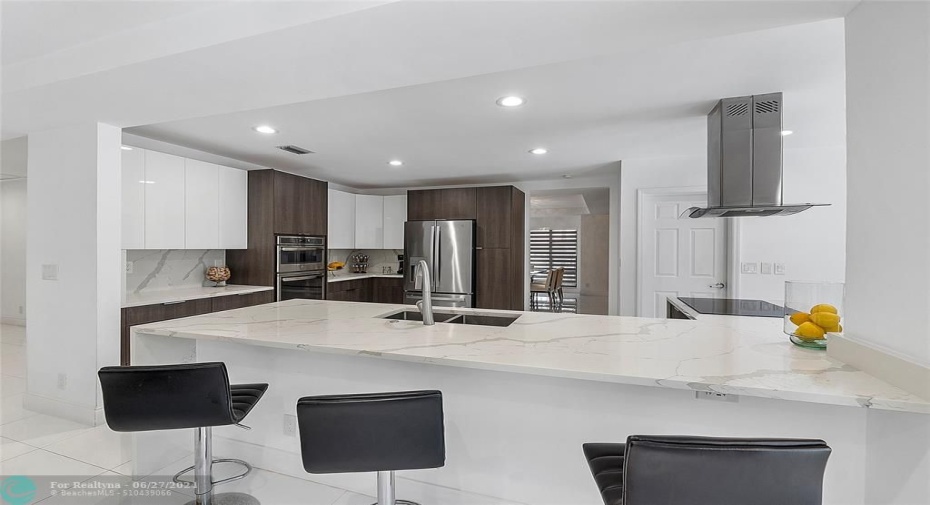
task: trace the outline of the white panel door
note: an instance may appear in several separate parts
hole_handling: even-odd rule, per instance
[[[144,161],[145,151],[137,147],[130,150],[123,150],[121,162],[121,184],[122,188],[121,199],[121,237],[122,249],[136,250],[145,248],[145,215],[144,211],[145,179]]]
[[[328,189],[328,249],[354,249],[356,232],[356,195],[338,190]]]
[[[727,273],[726,240],[726,220],[721,218],[680,219],[679,214],[689,207],[706,205],[706,194],[686,194],[642,195],[639,224],[640,286],[637,315],[641,317],[666,317],[666,299],[671,296],[722,298],[726,296]]]
[[[192,159],[185,159],[185,190],[184,194],[185,208],[185,249],[219,249],[219,166],[214,164]]]
[[[145,249],[185,249],[185,158],[153,151],[145,151],[145,192],[144,196],[145,208]]]
[[[356,195],[356,214],[355,237],[355,247],[358,249],[383,249],[383,197],[374,195]]]
[[[396,196],[385,196],[383,200],[383,247],[386,249],[396,249],[400,250],[404,249],[404,224],[406,220],[407,203],[407,199],[406,195],[398,195]]]
[[[218,207],[219,221],[219,249],[246,249],[248,245],[248,171],[222,166],[218,166],[219,203]]]

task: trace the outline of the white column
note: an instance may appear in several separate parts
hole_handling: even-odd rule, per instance
[[[828,351],[837,357],[901,387],[925,396],[930,395],[930,204],[930,12],[930,4],[923,2],[865,2],[858,5],[846,19],[847,83],[847,245],[845,339],[830,343]],[[930,416],[873,411],[867,418],[866,504],[930,504]]]
[[[27,318],[27,393],[24,404],[30,409],[90,424],[102,423],[102,408],[96,372],[100,366],[119,364],[121,265],[120,236],[120,153],[121,129],[109,125],[92,123],[70,128],[31,134],[28,141],[28,207],[26,280],[28,313]]]

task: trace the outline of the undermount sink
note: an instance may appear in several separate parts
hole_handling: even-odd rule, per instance
[[[511,316],[476,314],[461,314],[442,312],[434,312],[434,320],[438,323],[443,323],[501,327],[508,327],[521,316]],[[422,314],[418,311],[400,311],[380,317],[384,319],[412,321],[423,321]]]
[[[423,320],[422,314],[418,311],[402,311],[393,313],[380,317],[384,319],[412,321],[418,321],[422,322]],[[434,318],[435,322],[446,322],[458,316],[458,314],[434,312]]]

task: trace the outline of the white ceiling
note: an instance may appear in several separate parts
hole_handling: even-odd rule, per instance
[[[568,172],[580,173],[629,156],[657,156],[695,151],[702,144],[701,117],[715,97],[783,89],[787,95],[789,119],[801,125],[800,113],[833,118],[839,98],[827,92],[841,73],[842,27],[837,24],[753,33],[749,32],[842,17],[857,2],[791,2],[751,0],[738,2],[681,1],[513,2],[374,1],[370,2],[3,2],[1,138],[94,121],[125,127],[147,125],[135,131],[247,161],[309,174],[360,187],[541,178]],[[507,92],[525,93],[530,102],[519,110],[503,111],[492,100]],[[296,143],[319,152],[300,159],[270,149],[277,143]],[[274,138],[259,138],[247,128],[257,121],[274,122],[283,132]],[[544,158],[530,158],[525,149],[544,143],[553,150]],[[807,142],[824,141],[828,129],[813,126]],[[385,160],[397,156],[409,162],[402,170],[388,169]]]
[[[355,95],[133,128],[134,133],[267,166],[276,167],[360,188],[511,181],[554,178],[564,174],[581,175],[624,159],[705,153],[705,115],[719,97],[785,91],[787,125],[796,134],[785,139],[787,148],[843,144],[845,137],[844,45],[842,20],[835,20],[689,42],[663,47]],[[511,110],[496,106],[495,99],[510,92],[527,97],[526,105]],[[295,144],[317,153],[298,156],[275,149],[280,144]],[[272,124],[281,132],[267,137],[250,130],[256,124]],[[542,157],[526,151],[541,145],[551,151]],[[388,159],[403,159],[404,167],[387,166]]]

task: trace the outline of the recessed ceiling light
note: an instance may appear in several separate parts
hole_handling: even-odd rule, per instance
[[[121,148],[123,150],[130,151],[134,149],[132,147],[123,145]]]
[[[261,125],[253,127],[253,130],[260,133],[267,134],[274,134],[278,132],[276,129],[268,125]]]
[[[523,105],[525,103],[525,99],[521,97],[517,96],[506,96],[498,99],[496,102],[499,106],[506,107],[515,107]]]
[[[403,164],[404,163],[400,160],[392,160],[388,162],[389,165],[394,166],[402,166]]]
[[[528,152],[535,155],[540,155],[548,153],[547,149],[542,147],[538,147],[533,149],[532,149]]]
[[[792,130],[782,130],[781,133],[782,136],[786,136],[790,135],[794,133]]]

